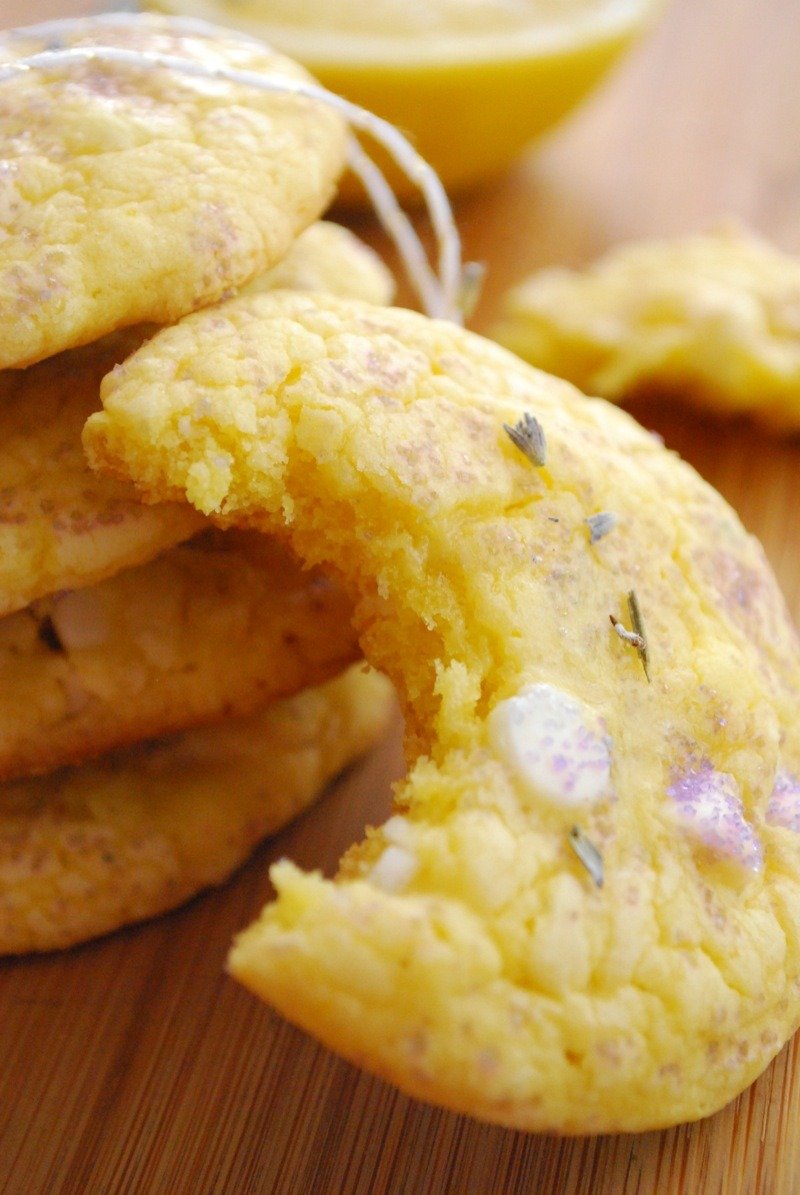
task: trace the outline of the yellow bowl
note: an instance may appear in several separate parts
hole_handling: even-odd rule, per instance
[[[422,4],[409,0],[253,0],[146,0],[150,7],[162,12],[198,17],[255,35],[305,65],[324,86],[390,121],[405,133],[451,191],[463,189],[500,172],[534,139],[570,111],[595,85],[656,10],[659,0],[443,0]],[[392,181],[402,194],[408,194],[408,185],[393,172]]]

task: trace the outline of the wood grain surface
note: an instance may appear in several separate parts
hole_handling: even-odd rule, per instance
[[[59,956],[7,961],[0,968],[0,1191],[14,1195],[120,1193],[381,1192],[558,1193],[562,1195],[792,1195],[800,1190],[800,1062],[795,1038],[754,1086],[719,1114],[695,1125],[636,1136],[560,1139],[507,1132],[421,1105],[333,1057],[259,1004],[223,974],[229,939],[268,898],[267,864],[282,854],[331,874],[340,851],[389,808],[389,785],[402,769],[397,728],[384,744],[334,788],[319,805],[263,850],[228,886],[161,920]],[[486,327],[507,284],[542,263],[579,263],[622,238],[701,229],[727,213],[740,217],[787,249],[800,252],[800,3],[796,0],[669,0],[661,20],[590,104],[498,184],[457,204],[467,257],[488,262],[487,288],[473,324]],[[684,412],[638,412],[725,494],[762,540],[795,615],[800,617],[800,443],[770,439],[745,424],[727,425]],[[0,0],[0,25],[88,10],[89,0]],[[375,226],[359,218],[354,226],[378,246],[384,243]]]

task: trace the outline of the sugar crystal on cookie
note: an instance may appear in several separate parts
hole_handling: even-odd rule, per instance
[[[763,848],[758,835],[750,823],[746,820],[737,782],[733,776],[716,771],[707,759],[698,765],[681,774],[668,789],[669,796],[675,801],[679,820],[686,829],[715,854],[738,863],[746,869],[758,872],[763,868]]]
[[[766,819],[769,824],[780,826],[800,834],[800,780],[792,773],[781,769],[777,774],[772,792],[769,799],[766,814]]]

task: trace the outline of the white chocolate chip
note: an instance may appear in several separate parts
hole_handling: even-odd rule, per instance
[[[412,879],[418,867],[418,860],[415,854],[405,848],[394,845],[389,845],[380,856],[369,874],[369,880],[376,886],[389,893],[395,893],[404,889]]]
[[[525,687],[518,695],[500,702],[488,717],[488,729],[491,744],[504,761],[533,794],[557,805],[571,807],[593,804],[609,792],[611,767],[610,740],[601,717],[569,694],[549,684],[537,684]]]
[[[382,829],[383,836],[389,842],[401,846],[409,847],[410,843],[410,824],[407,818],[400,815],[393,815],[383,824]]]

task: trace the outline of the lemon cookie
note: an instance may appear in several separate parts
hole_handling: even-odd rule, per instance
[[[19,72],[0,70],[0,151],[4,160],[3,238],[0,247],[0,367],[20,366],[95,339],[117,328],[141,322],[170,323],[180,315],[211,302],[280,260],[298,233],[322,212],[332,198],[345,153],[344,121],[324,105],[284,93],[271,93],[152,66],[94,60]],[[44,50],[98,46],[169,55],[207,66],[249,71],[274,80],[309,81],[303,69],[255,40],[194,22],[132,14],[118,14],[9,31],[0,35],[0,62],[11,63]]]
[[[585,391],[621,402],[645,396],[681,399],[726,415],[748,415],[769,425],[791,430],[800,427],[800,263],[754,235],[731,226],[712,233],[673,241],[631,244],[617,248],[584,272],[545,269],[522,283],[508,294],[503,318],[492,333],[499,341],[535,365],[572,381]]]
[[[94,463],[133,477],[146,495],[163,500],[186,495],[204,514],[287,536],[303,559],[335,568],[356,597],[355,617],[366,656],[395,680],[407,715],[409,775],[396,791],[396,814],[347,855],[335,882],[282,863],[272,871],[279,898],[236,943],[229,962],[234,975],[324,1042],[418,1097],[513,1127],[573,1133],[645,1129],[704,1116],[724,1104],[761,1072],[800,1021],[800,734],[800,646],[762,551],[719,495],[624,413],[532,368],[481,337],[413,313],[285,292],[236,301],[162,332],[103,384],[105,412],[91,417],[84,435]]]
[[[223,882],[263,837],[276,831],[308,805],[337,773],[368,749],[385,727],[391,702],[389,687],[383,678],[357,666],[338,679],[269,706],[256,714],[121,752],[80,769],[0,787],[0,953],[9,954],[66,947],[173,908],[203,888]]]
[[[361,654],[350,621],[351,606],[341,589],[317,571],[304,571],[283,548],[265,536],[212,530],[135,569],[126,570],[92,587],[58,592],[0,620],[0,780],[45,772],[138,740],[249,711],[268,701],[334,676]]]

